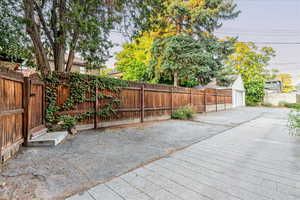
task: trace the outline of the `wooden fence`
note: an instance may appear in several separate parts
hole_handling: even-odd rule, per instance
[[[44,116],[43,111],[45,110],[44,97],[44,93],[45,87],[44,83],[40,81],[38,77],[34,76],[28,77],[24,77],[23,74],[11,71],[4,67],[0,67],[0,155],[1,161],[8,159],[13,154],[18,151],[19,147],[23,142],[27,142],[30,137],[35,135],[45,129]]]
[[[185,105],[193,105],[197,112],[208,112],[224,110],[231,108],[232,99],[231,90],[220,90],[212,89],[202,90],[176,87],[154,84],[130,82],[130,86],[122,89],[120,93],[120,106],[117,110],[117,114],[105,119],[97,116],[89,117],[80,121],[77,127],[80,130],[114,126],[124,124],[136,123],[154,120],[158,120],[169,119],[173,111]],[[86,102],[77,104],[73,110],[69,111],[64,111],[58,114],[68,115],[72,115],[72,116],[91,111],[98,111],[103,108],[106,100],[97,100],[94,102]],[[60,107],[63,105],[69,96],[69,87],[63,84],[57,88],[57,103]],[[95,91],[98,93],[102,91]]]
[[[117,110],[116,114],[107,119],[102,118],[96,115],[81,120],[78,124],[78,129],[88,129],[105,127],[156,120],[169,119],[173,111],[185,105],[193,105],[197,112],[206,112],[217,111],[231,108],[232,98],[232,94],[231,90],[219,90],[213,89],[201,90],[143,83],[129,82],[129,86],[122,89],[119,94],[120,100],[120,106]],[[46,130],[45,123],[45,112],[46,108],[45,101],[45,84],[35,75],[28,77],[24,77],[23,74],[8,70],[4,67],[0,67],[0,155],[1,161],[8,159],[12,154],[16,152],[21,144],[25,143],[35,136]],[[105,99],[97,99],[95,102],[91,101],[77,104],[73,110],[61,112],[57,114],[63,114],[76,115],[90,111],[98,111],[102,109],[107,102]],[[57,90],[57,104],[62,106],[69,97],[70,89],[66,84],[61,84]],[[97,89],[96,93],[103,92]],[[91,92],[86,95],[92,96]]]
[[[23,94],[24,80],[22,75],[17,73],[13,73],[6,71],[2,69],[0,72],[0,134],[0,147],[1,157],[8,154],[11,149],[17,151],[19,146],[23,143],[24,139],[23,133],[24,123],[23,119],[24,109]]]

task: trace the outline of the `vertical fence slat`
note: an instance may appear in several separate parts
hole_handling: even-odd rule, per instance
[[[141,114],[141,121],[143,124],[144,120],[145,112],[144,114],[145,104],[145,92],[144,85],[142,85],[141,88],[141,110],[140,108],[141,112],[140,110]]]
[[[216,113],[218,110],[218,95],[217,97],[218,93],[217,95],[217,90],[215,90],[215,101],[216,109]]]
[[[192,89],[190,89],[190,105],[194,105],[192,103]]]
[[[224,93],[224,110],[226,110],[226,95]]]
[[[24,108],[23,119],[23,136],[25,140],[25,146],[29,139],[30,120],[29,117],[29,110],[30,92],[30,86],[31,88],[30,79],[28,77],[24,77],[23,91],[23,104]]]
[[[175,89],[171,88],[171,116],[173,112],[174,107],[173,109],[174,106],[173,105],[173,98],[174,100],[173,95],[173,90]]]
[[[97,122],[98,124],[97,120],[97,116],[98,102],[98,90],[96,86],[95,88],[95,92],[94,90],[95,94],[95,98],[94,107],[94,113],[95,111],[94,116],[94,129],[97,129],[98,127]]]

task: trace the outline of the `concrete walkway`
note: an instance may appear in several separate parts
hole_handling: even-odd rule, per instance
[[[247,200],[295,200],[300,199],[300,139],[294,136],[290,136],[287,129],[287,110],[281,109],[258,109],[246,108],[225,112],[199,116],[195,120],[207,123],[228,125],[230,127],[222,133],[158,160],[92,188],[87,191],[68,198],[68,200],[144,200],[148,199],[163,200],[236,200],[240,199]]]

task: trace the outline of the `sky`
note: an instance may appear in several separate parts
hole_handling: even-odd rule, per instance
[[[288,73],[292,75],[295,83],[296,84],[300,83],[300,0],[236,0],[239,10],[242,11],[239,17],[233,20],[224,22],[223,27],[216,32],[219,37],[232,36],[238,36],[239,40],[247,42],[248,41],[257,42],[257,46],[270,46],[274,48],[276,52],[276,57],[271,61],[270,68],[277,69],[282,73]]]
[[[296,84],[300,83],[300,0],[236,0],[238,7],[238,9],[242,11],[239,17],[233,20],[225,21],[222,28],[216,31],[216,33],[219,37],[234,36],[238,36],[239,40],[245,42],[251,41],[252,42],[256,42],[258,46],[270,46],[274,48],[276,52],[276,57],[271,61],[270,68],[277,69],[282,73],[288,73],[292,75],[295,83]],[[117,45],[112,51],[114,53],[122,50],[121,44],[127,41],[120,33],[112,33],[112,39]],[[108,61],[107,65],[112,68],[115,61],[114,57]]]

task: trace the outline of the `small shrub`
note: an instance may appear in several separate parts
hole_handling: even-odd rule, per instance
[[[61,121],[57,124],[62,125],[60,126],[64,129],[69,129],[75,127],[76,123],[76,119],[75,121],[74,117],[67,115],[63,115],[59,117],[59,121]]]
[[[171,116],[172,116],[173,119],[177,119],[184,120],[191,119],[195,113],[195,112],[193,107],[189,105],[185,106],[184,106],[180,108],[173,112]]]
[[[294,103],[286,103],[285,106],[286,107],[288,108],[300,110],[300,104]]]
[[[258,106],[263,100],[265,95],[264,90],[264,81],[262,80],[252,80],[250,81],[246,81],[244,85],[246,90],[246,99],[245,99],[247,107],[248,106]]]
[[[299,129],[300,129],[300,111],[299,109],[295,109],[293,110],[289,113],[288,122],[288,126],[290,130],[290,133],[294,133],[293,132],[297,134]]]
[[[268,102],[265,102],[261,104],[262,106],[267,107],[272,107],[273,105],[272,104]]]
[[[287,106],[285,105],[289,103],[285,101],[280,101],[278,104],[278,106],[285,107]]]
[[[289,103],[284,101],[280,101],[278,105],[284,107],[293,109],[300,110],[300,104],[296,103]]]

